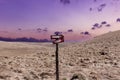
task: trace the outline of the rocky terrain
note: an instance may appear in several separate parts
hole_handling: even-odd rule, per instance
[[[115,31],[117,32],[112,32],[99,36],[96,37],[92,40],[80,43],[62,43],[59,45],[60,71],[60,80],[120,80],[120,31]],[[18,43],[4,42],[0,42],[0,80],[55,80],[55,45],[54,45],[51,43]]]

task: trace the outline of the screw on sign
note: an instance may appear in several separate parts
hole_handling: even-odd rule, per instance
[[[60,43],[64,42],[64,36],[62,35],[57,35],[59,34],[55,35],[51,35],[51,39],[53,42],[53,44],[56,44],[56,80],[59,80],[59,62],[58,49],[58,43]]]

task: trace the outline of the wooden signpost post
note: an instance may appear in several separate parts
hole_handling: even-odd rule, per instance
[[[59,61],[58,48],[58,44],[64,42],[64,37],[65,36],[61,35],[55,34],[57,35],[51,35],[51,39],[54,45],[55,43],[56,45],[56,54],[55,52],[56,58],[56,80],[59,80]]]

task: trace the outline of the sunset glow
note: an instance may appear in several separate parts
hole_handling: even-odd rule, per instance
[[[98,35],[112,31],[120,30],[120,24],[119,20],[117,21],[120,17],[120,4],[119,6],[120,2],[119,0],[61,0],[63,1],[59,0],[0,0],[0,37],[9,37],[13,38],[22,37],[31,37],[39,39],[49,39],[49,38],[52,33],[53,35],[55,31],[59,31],[63,33],[61,34],[64,34],[66,38],[66,40],[79,40],[83,38],[84,37],[90,37]],[[89,36],[88,34],[80,34],[85,32],[89,32]],[[98,26],[94,26],[97,22]],[[71,32],[68,31],[72,30],[71,31]],[[102,23],[103,21],[103,25]]]

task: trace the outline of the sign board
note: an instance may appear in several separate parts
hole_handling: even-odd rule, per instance
[[[64,42],[64,36],[62,35],[51,35],[51,39],[53,42],[53,44],[55,44],[59,43]]]
[[[58,43],[64,42],[64,36],[62,35],[55,34],[57,35],[52,35],[50,36],[52,41],[53,41],[53,44],[56,44],[56,54],[55,52],[56,56],[56,80],[59,80],[59,61],[58,48]]]

